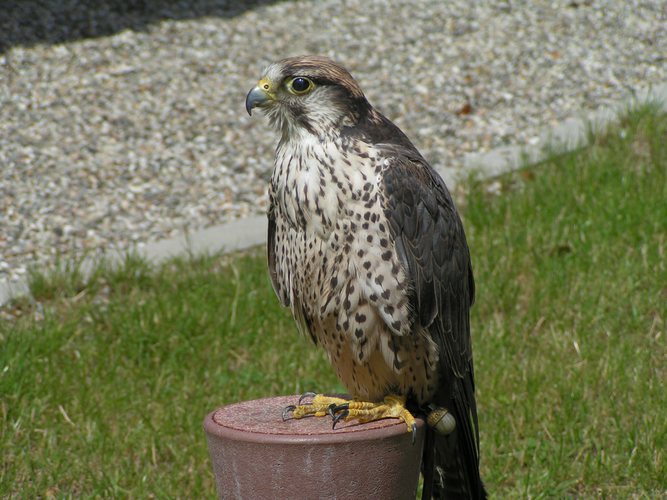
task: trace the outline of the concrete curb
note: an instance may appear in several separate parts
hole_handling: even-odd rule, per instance
[[[623,101],[612,107],[599,109],[586,118],[571,118],[543,133],[536,144],[527,146],[512,146],[502,147],[486,153],[475,153],[464,156],[464,169],[437,168],[451,190],[472,172],[477,172],[481,178],[490,178],[519,168],[527,163],[536,163],[545,158],[547,145],[552,150],[567,152],[586,144],[588,131],[602,131],[624,111],[648,102],[654,102],[667,111],[667,82],[654,87],[640,90],[631,99]],[[241,250],[262,244],[266,241],[267,225],[265,216],[254,216],[179,236],[175,238],[147,243],[137,249],[139,255],[154,262],[160,262],[175,256],[188,253],[194,255],[206,253],[229,252]],[[29,293],[27,281],[23,280],[12,282],[0,279],[0,306],[12,299]],[[83,270],[92,268],[93,261],[83,263]],[[112,261],[121,261],[121,255],[109,256]]]
[[[630,100],[625,100],[612,107],[600,108],[587,117],[570,118],[541,134],[539,140],[536,144],[522,147],[512,146],[499,148],[487,153],[478,153],[469,154],[464,157],[464,169],[459,170],[453,181],[454,184],[473,171],[478,172],[480,176],[485,178],[492,177],[517,169],[526,164],[537,163],[545,158],[547,146],[552,150],[566,152],[586,145],[589,131],[598,132],[605,130],[610,124],[616,121],[618,116],[629,109],[633,109],[644,103],[654,102],[667,111],[667,82],[654,87],[640,90]]]

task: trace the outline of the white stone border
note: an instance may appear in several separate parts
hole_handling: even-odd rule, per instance
[[[516,169],[527,163],[536,163],[545,158],[545,146],[564,152],[570,151],[586,144],[588,131],[602,131],[625,111],[647,102],[652,102],[667,110],[667,82],[651,88],[640,90],[634,97],[611,108],[602,108],[593,113],[587,118],[571,118],[544,133],[536,144],[522,147],[516,146],[501,147],[487,153],[475,153],[464,156],[464,169],[439,168],[438,170],[451,190],[471,172],[478,172],[482,178],[494,177]],[[267,225],[265,216],[255,216],[201,230],[194,233],[181,235],[175,238],[148,243],[137,248],[137,254],[151,261],[158,262],[187,253],[194,255],[210,253],[238,251],[262,244],[266,241]],[[0,307],[13,298],[29,294],[29,288],[26,280],[11,282],[7,280],[0,280]],[[83,262],[83,270],[92,269],[93,261]],[[117,254],[114,259],[121,260]]]

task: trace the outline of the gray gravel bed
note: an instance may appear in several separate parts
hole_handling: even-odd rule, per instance
[[[58,256],[120,249],[263,212],[276,139],[263,117],[248,118],[243,105],[246,92],[255,84],[262,66],[275,59],[303,53],[323,53],[345,64],[358,79],[372,103],[403,128],[433,165],[461,168],[463,155],[509,144],[532,144],[547,126],[630,97],[636,90],[667,81],[667,4],[664,0],[611,2],[572,1],[484,2],[425,0],[406,1],[326,0],[268,3],[232,16],[205,15],[188,19],[156,19],[136,31],[128,27],[99,38],[64,39],[63,43],[10,44],[0,58],[0,277],[14,279],[26,273],[27,266],[51,263]]]

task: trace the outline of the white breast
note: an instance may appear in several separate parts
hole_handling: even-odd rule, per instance
[[[275,166],[271,182],[271,192],[272,200],[293,226],[300,227],[308,233],[313,233],[324,240],[328,239],[337,222],[343,223],[346,211],[360,194],[365,183],[364,176],[368,179],[374,175],[372,161],[369,157],[360,165],[358,161],[351,165],[346,162],[346,157],[334,141],[323,142],[308,133],[292,142],[281,143],[278,147]]]

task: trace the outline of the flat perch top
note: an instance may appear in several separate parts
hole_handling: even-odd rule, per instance
[[[342,440],[358,440],[374,439],[401,434],[409,435],[405,423],[397,419],[385,419],[363,424],[353,421],[347,422],[341,421],[332,430],[332,419],[328,417],[309,417],[283,421],[282,416],[284,407],[298,403],[299,395],[274,397],[236,403],[222,407],[210,414],[205,421],[205,426],[209,432],[230,439],[252,441],[281,441],[300,442],[312,440],[332,442]],[[417,419],[418,433],[424,425],[423,420]]]

